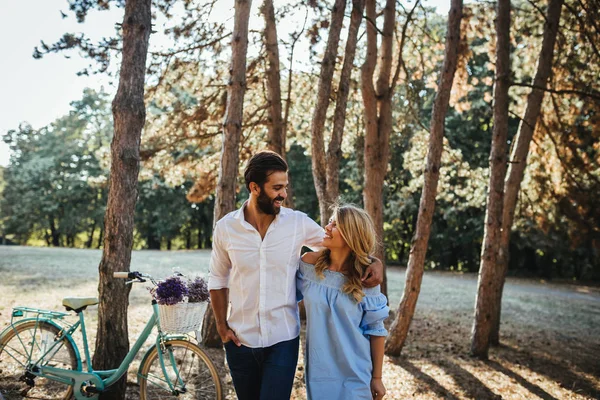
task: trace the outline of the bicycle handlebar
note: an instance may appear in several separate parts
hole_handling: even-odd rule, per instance
[[[141,273],[137,271],[133,271],[131,272],[113,272],[113,278],[120,279],[128,279],[129,281],[125,283],[129,284],[137,282],[140,283],[147,282],[144,278],[148,278],[155,286],[156,284],[155,280],[150,275]]]

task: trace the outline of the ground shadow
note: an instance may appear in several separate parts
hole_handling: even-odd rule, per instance
[[[498,347],[497,357],[501,358],[510,363],[518,363],[524,365],[535,373],[545,376],[551,380],[558,383],[561,387],[565,388],[575,393],[587,395],[593,398],[600,398],[600,390],[591,382],[586,378],[576,373],[569,367],[569,363],[561,364],[541,354],[533,354],[532,352],[504,344]],[[505,372],[505,368],[497,363],[489,365],[494,368],[499,365],[503,372]]]
[[[448,359],[441,359],[435,363],[440,367],[449,375],[453,377],[455,382],[463,391],[467,397],[475,399],[501,399],[502,397],[496,394],[487,387],[484,383],[462,367]]]
[[[538,386],[530,382],[518,374],[495,361],[490,360],[485,363],[492,368],[510,378],[514,379],[520,385],[528,390],[533,394],[545,400],[558,400]]]
[[[390,358],[391,362],[399,366],[415,377],[418,380],[424,384],[429,391],[437,395],[442,396],[446,399],[451,400],[458,400],[459,398],[441,385],[433,378],[419,369],[419,368],[409,361],[403,358]],[[424,390],[420,388],[421,392]]]

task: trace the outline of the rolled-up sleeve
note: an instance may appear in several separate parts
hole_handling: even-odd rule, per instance
[[[309,217],[307,215],[303,215],[302,221],[303,232],[304,236],[303,245],[312,249],[316,251],[322,249],[322,244],[324,236],[324,229]]]
[[[232,265],[225,244],[224,235],[227,233],[223,231],[224,227],[217,223],[213,232],[213,243],[209,269],[208,290],[216,290],[230,287],[229,286],[229,278]]]
[[[365,296],[361,302],[363,309],[363,316],[360,325],[361,330],[366,337],[373,336],[387,336],[388,333],[384,326],[384,320],[389,316],[389,308],[387,305],[387,298],[382,294],[371,296]]]

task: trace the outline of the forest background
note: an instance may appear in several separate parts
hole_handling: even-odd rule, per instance
[[[156,12],[164,26],[159,47],[150,50],[146,83],[147,117],[141,145],[141,170],[135,218],[135,249],[193,249],[210,247],[214,202],[230,57],[230,27],[232,12],[218,4],[184,2],[165,2]],[[521,187],[510,244],[509,274],[581,280],[600,280],[599,236],[600,214],[595,206],[600,198],[599,96],[598,91],[600,32],[590,12],[591,3],[565,2],[556,46],[551,77],[531,146],[526,172]],[[6,243],[99,248],[102,243],[113,122],[109,95],[102,89],[86,89],[67,114],[36,130],[25,122],[2,136],[11,151],[10,164],[0,170],[0,235]],[[478,271],[483,236],[493,116],[494,45],[493,4],[481,2],[464,4],[459,60],[445,123],[444,149],[436,207],[427,252],[426,268],[470,272]],[[420,3],[400,3],[396,13],[397,41],[403,38],[402,64],[394,67],[399,75],[393,96],[393,129],[390,138],[390,156],[383,192],[385,257],[388,263],[406,265],[414,232],[422,186],[430,118],[443,56],[447,17]],[[294,206],[319,221],[320,215],[311,166],[311,127],[321,61],[330,18],[326,3],[288,2],[276,8],[280,39],[282,100]],[[512,72],[508,132],[509,147],[518,128],[537,61],[545,16],[538,3],[514,1],[511,31]],[[270,119],[267,83],[267,56],[259,3],[252,11],[247,66],[248,73],[239,164],[267,144]],[[359,39],[351,81],[341,149],[340,200],[363,205],[364,126],[358,67],[365,56],[365,44]],[[90,67],[80,73],[111,75],[119,61],[119,37],[93,41],[80,34],[67,34],[54,45],[40,44],[33,56],[59,51],[90,58]],[[323,129],[327,140],[334,124],[331,106]],[[238,204],[247,197],[242,181],[238,180]],[[339,78],[342,57],[340,53],[332,87]],[[73,13],[84,22],[87,11],[74,9]]]
[[[128,0],[103,1],[71,0],[64,16],[85,24],[93,13],[125,7],[125,18],[115,25],[114,36],[92,39],[81,33],[67,33],[52,43],[41,42],[33,51],[33,58],[44,58],[54,53],[87,58],[90,64],[78,74],[118,78],[119,89],[114,98],[103,89],[85,89],[66,114],[40,129],[23,123],[2,136],[11,151],[10,163],[0,171],[0,234],[3,243],[68,247],[104,248],[99,270],[98,333],[93,365],[113,369],[124,351],[108,352],[99,345],[110,340],[120,350],[127,349],[127,309],[129,289],[113,284],[112,272],[129,270],[132,249],[209,249],[213,222],[240,205],[247,195],[239,176],[245,161],[258,150],[268,148],[285,156],[290,166],[289,206],[302,210],[321,223],[329,219],[329,206],[339,200],[364,206],[373,218],[382,243],[374,252],[388,265],[407,265],[404,292],[386,338],[386,355],[399,357],[409,330],[425,269],[479,273],[470,355],[486,360],[490,344],[499,345],[500,316],[505,274],[582,282],[599,281],[599,133],[600,5],[597,0],[512,1],[464,3],[452,0],[447,17],[420,2],[356,0],[274,2],[267,0],[251,9],[249,0],[236,0],[233,11],[222,1]],[[204,320],[203,345],[221,347],[210,309]],[[149,36],[161,38],[159,47],[148,47]],[[118,393],[126,392],[123,380]]]

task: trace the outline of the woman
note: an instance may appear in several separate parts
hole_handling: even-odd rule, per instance
[[[376,236],[372,220],[364,210],[350,205],[337,206],[329,223],[325,228],[324,250],[317,253],[306,253],[301,257],[297,278],[299,297],[303,297],[307,316],[306,350],[305,355],[307,396],[309,400],[332,399],[382,399],[386,389],[381,381],[384,345],[384,339],[387,333],[382,321],[388,316],[387,300],[378,287],[372,288],[363,288],[360,280],[365,268],[371,262],[369,256],[375,248]]]

